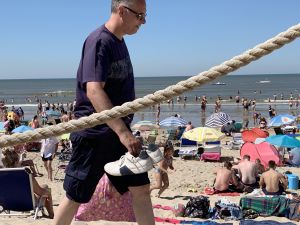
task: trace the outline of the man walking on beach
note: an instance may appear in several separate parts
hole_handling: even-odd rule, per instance
[[[102,26],[89,35],[84,44],[80,64],[77,75],[76,106],[74,112],[76,118],[90,115],[93,113],[102,111],[135,99],[133,71],[128,51],[123,37],[126,35],[131,35],[136,33],[142,24],[145,24],[146,10],[146,4],[145,0],[112,0],[111,15],[110,19]],[[54,222],[55,225],[65,225],[70,223],[80,204],[88,202],[92,196],[98,182],[104,173],[104,164],[117,160],[127,151],[134,156],[138,155],[140,150],[140,143],[132,134],[129,128],[133,115],[126,117],[112,120],[104,124],[100,125],[77,132],[72,133],[70,137],[73,148],[73,155],[67,168],[64,183],[64,188],[66,191],[66,196],[58,207]],[[116,177],[108,175],[110,180],[117,190],[122,194],[129,190],[133,198],[133,205],[137,223],[141,225],[155,225],[149,189],[150,182],[147,173]]]

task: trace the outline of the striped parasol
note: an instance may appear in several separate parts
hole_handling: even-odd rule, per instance
[[[178,117],[171,116],[171,117],[166,118],[159,123],[160,126],[170,127],[174,126],[172,127],[179,126],[185,126],[187,123],[188,122],[183,119]]]
[[[135,124],[131,127],[132,130],[147,131],[147,130],[149,131],[154,129],[158,129],[159,127],[158,125],[154,124],[150,121],[149,121],[144,120],[140,121]]]
[[[205,126],[210,127],[221,127],[226,124],[230,121],[230,116],[227,114],[223,112],[218,112],[220,113],[215,113],[210,116],[207,120],[205,124]]]

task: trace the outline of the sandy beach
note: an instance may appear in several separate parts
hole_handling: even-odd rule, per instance
[[[160,199],[155,196],[157,192],[155,189],[152,193],[152,201],[153,205],[159,204],[163,206],[173,206],[178,203],[186,204],[190,196],[194,196],[201,195],[205,187],[212,187],[215,176],[213,173],[226,160],[231,160],[236,157],[239,157],[239,150],[233,150],[222,148],[222,162],[207,162],[190,159],[186,160],[178,158],[174,158],[174,166],[175,170],[169,172],[170,186],[162,195]],[[53,197],[54,211],[56,211],[59,204],[64,195],[64,191],[62,186],[63,182],[64,174],[63,170],[59,170],[54,181],[49,183],[47,180],[46,173],[41,159],[38,153],[31,152],[27,154],[27,158],[31,159],[35,162],[40,173],[44,174],[44,176],[36,178],[41,185],[47,183],[51,188]],[[30,225],[51,224],[52,220],[42,217],[34,221],[32,217],[9,217],[0,217],[0,225],[8,225],[19,224]],[[189,218],[185,218],[175,217],[171,210],[154,209],[154,213],[156,217],[173,218],[184,220],[192,220]],[[102,225],[111,224],[136,224],[134,223],[99,221],[87,222],[73,221],[72,225],[81,225],[86,224],[91,225],[98,224]],[[292,173],[300,175],[300,168],[284,167],[278,167],[279,172],[291,171]],[[255,220],[274,220],[282,222],[290,221],[283,217],[259,217]],[[216,201],[222,197],[215,195],[210,195],[209,197],[211,206],[213,207]],[[232,202],[238,203],[243,194],[239,196],[231,197],[225,197]],[[57,157],[53,160],[54,174],[59,162]],[[153,183],[153,171],[149,171],[149,177]],[[158,138],[157,141],[163,141],[163,138]],[[233,224],[239,224],[239,221],[234,221]],[[195,192],[189,192],[192,188]],[[194,219],[198,221],[204,221],[200,219]],[[225,222],[216,220],[216,222]],[[164,223],[156,223],[160,225]],[[223,144],[226,142],[223,139]],[[298,195],[300,192],[298,189]]]

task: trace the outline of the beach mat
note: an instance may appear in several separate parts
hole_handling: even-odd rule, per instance
[[[183,224],[200,225],[233,225],[233,223],[219,223],[212,221],[208,220],[206,221],[194,221],[182,220],[178,220],[173,218],[169,218],[155,217],[155,222],[169,223],[172,224]]]
[[[219,192],[213,189],[214,188],[206,187],[202,193],[207,195],[211,195],[226,196],[240,196],[240,193],[236,192]]]
[[[295,225],[295,223],[289,222],[283,222],[283,223],[272,220],[259,221],[251,220],[242,220],[241,222],[240,220],[240,225]]]

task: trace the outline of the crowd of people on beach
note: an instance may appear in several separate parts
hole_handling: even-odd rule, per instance
[[[174,149],[172,142],[167,141],[161,145],[163,152],[156,146],[149,145],[144,149],[141,142],[132,132],[130,126],[134,116],[130,114],[121,118],[107,120],[106,123],[71,133],[69,138],[72,148],[72,153],[65,171],[63,182],[64,193],[54,216],[52,195],[47,185],[41,185],[36,181],[35,176],[39,176],[39,172],[35,170],[33,161],[26,161],[25,157],[27,144],[3,149],[3,166],[9,168],[24,166],[31,168],[27,173],[33,173],[33,190],[36,196],[45,198],[45,205],[50,219],[54,218],[53,225],[69,225],[82,205],[89,203],[97,189],[110,189],[102,186],[100,181],[106,175],[120,196],[130,191],[131,200],[137,224],[142,225],[155,225],[155,219],[150,192],[158,189],[157,197],[160,197],[169,186],[169,169],[174,171],[173,159]],[[134,77],[134,72],[124,36],[137,33],[140,27],[146,23],[147,9],[145,0],[112,0],[110,17],[105,23],[91,33],[84,42],[76,80],[76,99],[73,103],[61,104],[63,103],[51,104],[47,100],[43,105],[41,100],[37,100],[37,112],[27,125],[34,129],[88,116],[135,100]],[[259,184],[265,194],[281,195],[287,186],[286,178],[281,174],[275,171],[276,166],[274,161],[269,161],[268,170],[265,172],[257,158],[255,163],[250,161],[250,155],[245,155],[242,160],[233,165],[228,161],[224,162],[224,167],[216,171],[216,178],[214,187],[217,192],[227,191],[232,188],[237,191],[249,192]],[[41,141],[40,155],[44,165],[49,183],[53,182],[53,175],[52,162],[58,150],[59,142],[56,138],[48,138]],[[25,116],[21,106],[8,112],[2,101],[1,106],[1,119],[4,123],[5,134],[11,135],[16,127],[20,126]],[[256,112],[256,99],[250,100],[236,96],[235,100],[238,105],[240,100],[245,112],[253,111],[254,125],[259,121],[260,130],[266,130],[266,120]],[[195,96],[194,101],[199,104],[203,115],[207,109],[208,98]],[[214,112],[219,113],[222,109],[223,98],[219,96],[214,100]],[[187,105],[188,101],[188,95],[176,97],[177,104]],[[155,185],[150,181],[148,171],[154,168]],[[161,108],[158,104],[156,118],[158,123],[160,118]],[[193,125],[191,121],[183,129],[187,131],[193,129]],[[98,196],[98,203],[106,202],[106,196]],[[288,107],[292,108],[295,100],[291,99]],[[166,102],[171,106],[175,102],[171,99]],[[104,207],[111,208],[116,206],[108,203]],[[272,116],[276,115],[275,109],[271,110]],[[182,131],[178,129],[177,138]],[[235,101],[231,95],[229,101]],[[112,214],[120,213],[112,210]],[[124,211],[129,205],[124,205]],[[244,129],[248,128],[245,122]],[[232,135],[230,130],[228,136]],[[98,213],[89,211],[93,214]]]
[[[280,173],[276,171],[276,163],[272,160],[269,161],[267,170],[265,170],[264,166],[261,164],[260,159],[255,159],[256,162],[250,161],[250,155],[244,155],[242,160],[235,161],[234,165],[228,161],[224,162],[224,166],[218,169],[216,173],[216,177],[214,185],[215,193],[230,192],[245,192],[250,193],[256,188],[261,188],[265,195],[282,195],[287,187],[287,177]]]

